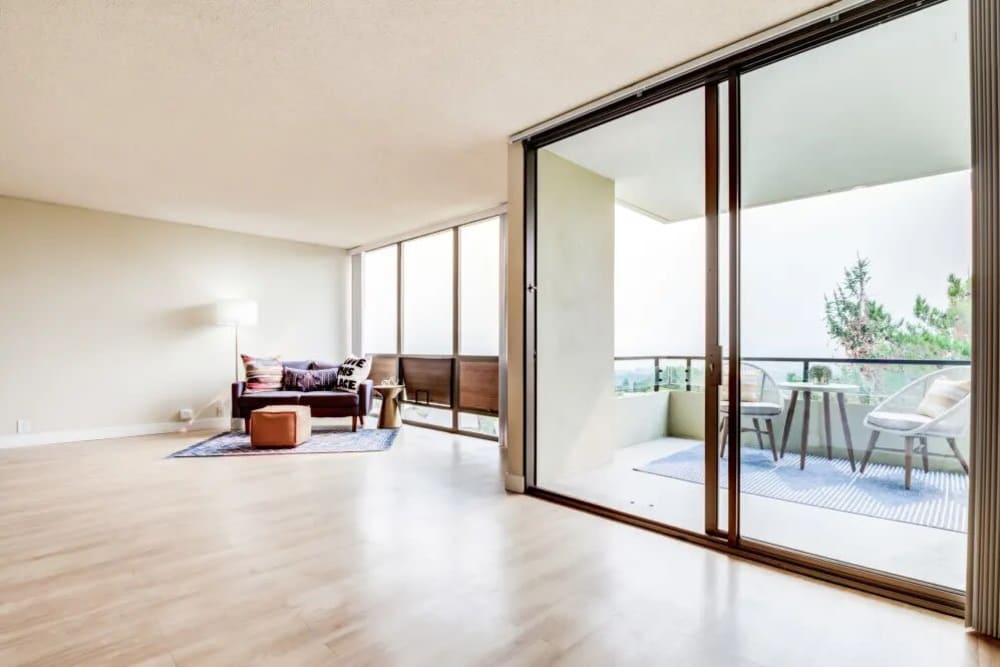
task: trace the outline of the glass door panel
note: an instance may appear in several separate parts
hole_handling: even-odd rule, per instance
[[[740,436],[726,456],[741,452],[741,536],[857,565],[959,589],[964,587],[966,554],[969,348],[971,239],[967,2],[951,0],[745,74],[741,79],[742,187],[740,281]],[[935,379],[955,390],[943,411],[923,401],[935,392]]]
[[[699,88],[537,150],[536,259],[536,486],[691,531],[705,530],[705,316],[706,312],[705,91]]]

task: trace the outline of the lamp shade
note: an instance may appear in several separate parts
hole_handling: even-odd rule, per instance
[[[228,299],[217,302],[215,309],[216,321],[217,325],[234,326],[255,326],[258,321],[258,302],[248,299]]]

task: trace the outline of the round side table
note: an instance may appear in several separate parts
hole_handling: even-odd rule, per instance
[[[403,385],[375,385],[373,389],[381,395],[382,400],[378,422],[378,428],[396,429],[401,427],[402,423],[400,407],[400,394],[404,388]]]

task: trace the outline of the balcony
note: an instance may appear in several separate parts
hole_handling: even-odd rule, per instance
[[[905,487],[905,437],[883,431],[862,474],[860,467],[873,430],[865,419],[878,405],[908,385],[934,372],[968,372],[968,360],[805,358],[769,357],[743,359],[773,379],[778,387],[780,413],[773,417],[771,433],[761,417],[743,415],[740,449],[743,534],[750,537],[910,576],[961,588],[967,519],[968,478],[961,461],[968,459],[968,436],[955,438],[959,459],[943,437],[928,436],[925,459],[921,437],[913,437],[910,489]],[[658,521],[701,531],[704,526],[704,358],[695,356],[616,357],[616,448],[611,461],[565,479],[555,489]],[[720,464],[720,525],[726,525],[727,461],[735,449],[730,446]],[[803,379],[821,379],[844,392],[812,391],[806,408]],[[887,541],[899,549],[870,549]],[[845,433],[849,434],[855,460],[852,464]],[[777,459],[770,448],[773,434]],[[803,435],[807,443],[802,457]]]

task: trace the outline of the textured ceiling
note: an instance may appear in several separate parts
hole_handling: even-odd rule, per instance
[[[971,168],[969,74],[968,5],[949,1],[745,74],[741,82],[742,205],[756,206],[860,187],[962,170]],[[562,140],[548,148],[573,162],[615,180],[617,198],[671,222],[704,216],[704,92],[694,91]],[[728,94],[724,85],[719,91],[723,107]],[[724,151],[721,173],[726,174]]]
[[[822,0],[564,0],[453,1],[103,0],[0,0],[0,194],[56,202],[278,237],[349,247],[496,205],[506,199],[506,135],[614,89],[826,3]]]

